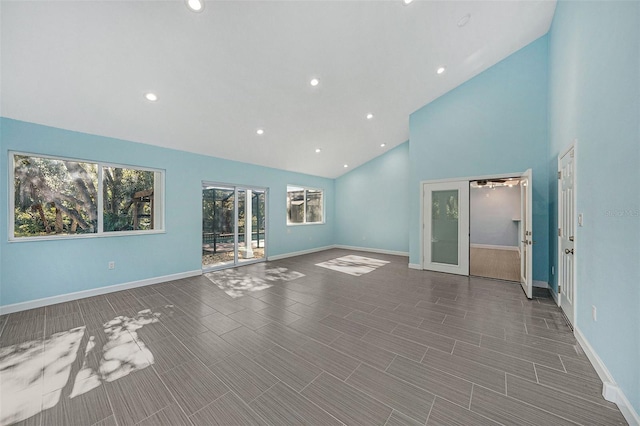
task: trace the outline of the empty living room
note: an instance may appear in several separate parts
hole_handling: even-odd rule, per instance
[[[230,0],[102,1],[0,0],[0,425],[72,426],[341,425],[640,425],[640,192],[640,82],[640,0],[402,0],[234,1]]]

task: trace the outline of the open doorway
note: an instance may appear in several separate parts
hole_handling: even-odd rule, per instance
[[[521,254],[523,250],[523,244],[520,237],[522,233],[521,206],[522,189],[520,177],[476,180],[470,182],[470,260],[469,271],[470,275],[517,282],[521,280]]]

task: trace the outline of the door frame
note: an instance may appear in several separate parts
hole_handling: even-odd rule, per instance
[[[521,189],[521,234],[518,238],[524,238],[524,240],[520,240],[524,248],[520,258],[521,268],[521,272],[520,283],[528,299],[532,299],[533,295],[533,225],[533,175],[531,167],[525,171],[520,177],[526,179],[526,183],[521,182],[522,187],[526,187],[526,189]]]
[[[465,181],[469,182],[477,180],[481,180],[505,178],[520,176],[523,174],[523,170],[518,172],[472,176],[448,178],[429,180],[422,180],[419,185],[420,195],[420,204],[419,202],[420,218],[419,247],[420,251],[420,270],[425,270],[425,265],[424,260],[425,256],[424,249],[425,220],[424,203],[425,201],[424,184],[449,183],[461,181]]]
[[[557,171],[561,171],[562,167],[561,162],[562,158],[566,155],[573,149],[574,153],[573,162],[573,187],[574,225],[575,229],[573,245],[574,247],[573,268],[573,301],[572,305],[573,309],[573,321],[572,326],[575,330],[575,325],[577,321],[577,306],[578,294],[577,265],[578,261],[576,253],[580,252],[577,250],[579,242],[577,236],[577,228],[580,226],[578,222],[578,210],[576,205],[578,185],[577,183],[578,149],[578,140],[574,139],[567,148],[560,152],[557,158]],[[561,244],[561,238],[559,235],[556,240],[557,261],[556,274],[556,286],[560,285],[559,277],[561,276],[560,266],[562,261]],[[557,219],[556,223],[559,229],[561,217],[561,198],[562,181],[557,178],[557,192],[556,196],[557,208]],[[557,301],[557,306],[561,307],[561,302],[562,298],[560,292],[556,291]]]
[[[458,206],[459,215],[458,218],[458,264],[454,265],[432,262],[427,260],[431,251],[429,242],[422,247],[425,255],[422,261],[425,266],[431,265],[432,269],[429,270],[467,276],[469,275],[469,207],[469,182],[464,180],[434,183],[427,183],[423,185],[423,200],[431,206],[431,192],[434,190],[458,190]],[[431,235],[432,231],[432,221],[425,221],[425,225],[423,229],[423,241],[425,233]],[[459,214],[464,210],[468,211],[466,215]]]
[[[265,246],[264,256],[261,258],[239,262],[238,253],[238,196],[238,189],[257,191],[264,191],[265,197],[265,212],[264,219],[265,223],[264,236],[264,240],[268,242],[269,216],[269,188],[257,186],[218,182],[203,180],[200,187],[201,197],[200,195],[201,202],[200,211],[202,224],[202,212],[203,208],[202,201],[202,189],[206,186],[217,186],[223,188],[234,189],[234,209],[235,213],[234,222],[234,262],[205,268],[201,268],[204,273],[263,262],[267,262],[269,248],[267,243]],[[200,262],[202,266],[202,253]],[[202,228],[200,232],[202,233]],[[258,230],[259,233],[259,225]]]

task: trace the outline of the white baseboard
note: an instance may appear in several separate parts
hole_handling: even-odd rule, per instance
[[[337,247],[334,245],[327,246],[321,247],[305,250],[281,254],[278,255],[268,256],[267,260],[271,261],[283,259],[312,253],[323,251],[335,248]]]
[[[3,315],[16,312],[70,301],[110,293],[123,290],[145,286],[180,279],[201,275],[202,270],[195,270],[186,272],[150,278],[126,283],[86,290],[23,302],[8,305],[0,306],[0,315]]]
[[[470,244],[468,245],[472,248],[482,248],[489,249],[504,250],[515,251],[519,251],[519,247],[517,246],[494,245],[482,244]]]
[[[549,287],[548,283],[543,281],[533,280],[532,285],[534,287],[545,288],[549,288]]]
[[[336,245],[335,248],[341,249],[345,249],[357,251],[361,251],[393,255],[408,257],[409,253],[407,252],[382,249],[363,247],[352,246],[344,245]]]
[[[422,270],[422,266],[420,264],[416,264],[410,263],[408,265],[409,269]]]
[[[627,421],[632,426],[640,426],[640,417],[622,390],[618,386],[604,363],[597,354],[580,330],[577,326],[573,332],[578,342],[591,362],[603,383],[603,390],[602,394],[605,400],[615,403],[618,407]]]

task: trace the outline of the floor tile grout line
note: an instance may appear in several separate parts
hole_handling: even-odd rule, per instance
[[[507,374],[520,379],[525,380],[529,382],[554,391],[559,392],[562,394],[577,398],[588,403],[595,404],[602,408],[605,408],[614,411],[620,410],[616,407],[615,409],[607,404],[599,404],[594,402],[594,398],[600,401],[605,401],[608,403],[610,403],[603,398],[585,397],[584,395],[578,394],[571,391],[558,388],[546,383],[534,382],[523,377],[517,376],[508,372]]]
[[[362,366],[363,362],[361,361],[359,365],[342,381],[346,383],[349,378],[354,374],[356,370]]]
[[[497,350],[489,348],[482,346],[482,341],[479,347],[488,350],[499,353],[503,355],[518,359],[524,361],[533,363],[534,361],[517,356],[513,355]],[[516,343],[515,342],[505,341],[505,342],[521,346],[527,349],[534,349],[556,356],[560,359],[560,354],[551,352],[545,350]],[[549,365],[546,365],[542,362],[538,362],[539,364],[548,368],[556,369]],[[574,359],[580,361],[579,357]]]
[[[186,415],[186,413],[179,404],[177,404],[181,409],[187,418],[191,421],[191,417],[195,415],[201,411],[205,409],[216,402],[222,398],[226,395],[230,394],[230,393],[237,397],[244,403],[244,401],[235,394],[236,393],[231,390],[229,390],[213,400],[201,408],[195,411],[190,415]]]
[[[384,423],[383,422],[383,426],[387,426],[389,421],[393,414],[396,410],[393,408],[392,407],[391,411],[387,417]]]
[[[169,388],[163,379],[162,375],[153,367],[153,371],[163,385],[165,389],[171,396],[175,403],[180,409],[187,419],[191,421],[184,408],[178,401],[173,392]],[[157,411],[162,411],[162,409],[167,408],[170,404]],[[216,400],[231,390],[229,390],[219,397],[214,400]],[[171,369],[163,373],[164,374],[173,369]],[[220,379],[212,372],[216,378]],[[225,384],[225,387],[229,388]],[[184,363],[179,365],[184,365]],[[204,367],[208,370],[206,366]],[[220,381],[223,383],[224,385],[224,382]],[[158,412],[154,413],[155,414]]]
[[[506,397],[518,402],[523,403],[533,408],[544,412],[563,419],[573,423],[579,424],[576,419],[572,419],[565,415],[557,414],[537,405],[532,404],[530,401],[526,401],[506,394]],[[615,411],[619,412],[619,409],[613,409],[603,406],[599,406],[608,409],[615,412]],[[588,403],[590,401],[580,398],[581,399]],[[552,389],[559,391],[554,388],[549,388]]]

